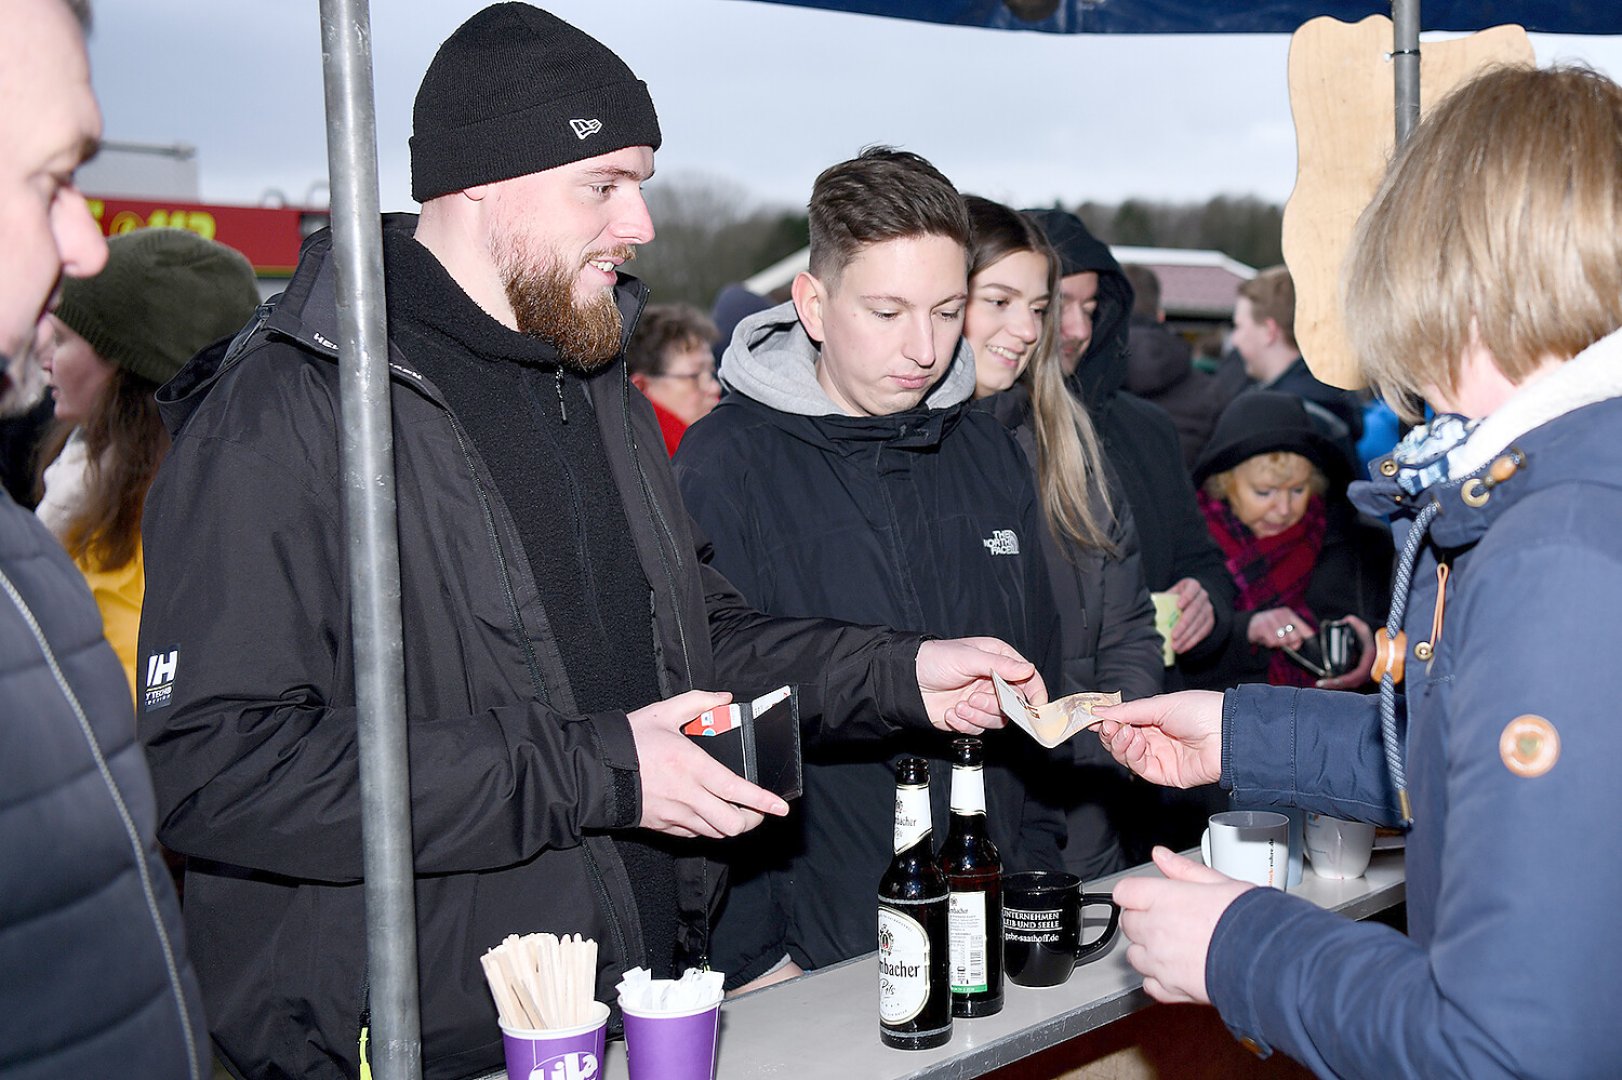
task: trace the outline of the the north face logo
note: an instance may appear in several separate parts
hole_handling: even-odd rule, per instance
[[[994,531],[991,537],[985,539],[981,541],[991,555],[1008,555],[1017,556],[1020,552],[1018,537],[1013,530],[1000,529]]]
[[[172,697],[178,661],[178,650],[158,651],[149,655],[146,666],[144,694],[144,706],[148,711],[169,705]]]
[[[583,140],[589,136],[602,131],[602,123],[597,119],[572,119],[568,122],[578,139]]]

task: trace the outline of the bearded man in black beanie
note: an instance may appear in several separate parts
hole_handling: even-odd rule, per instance
[[[384,241],[415,856],[424,1077],[435,1080],[486,1074],[502,1065],[502,1038],[478,957],[510,932],[580,933],[599,942],[596,998],[610,1002],[622,971],[640,965],[666,977],[704,958],[722,876],[691,838],[734,836],[789,808],[783,800],[726,770],[678,731],[706,709],[795,682],[807,739],[873,739],[905,726],[971,731],[1002,724],[988,680],[993,670],[1046,698],[1035,670],[1000,641],[945,641],[822,620],[769,618],[749,609],[716,571],[682,507],[651,407],[630,386],[621,353],[648,291],[619,269],[654,233],[639,187],[652,174],[660,127],[646,86],[604,45],[542,10],[509,2],[478,12],[443,44],[420,87],[411,146],[413,189],[423,213],[386,219]],[[158,395],[175,442],[146,503],[147,598],[141,637],[140,727],[156,777],[164,842],[189,856],[186,915],[218,1053],[235,1076],[316,1078],[356,1076],[369,1009],[348,592],[339,490],[337,324],[330,235],[311,236],[286,291],[232,342],[199,355]]]

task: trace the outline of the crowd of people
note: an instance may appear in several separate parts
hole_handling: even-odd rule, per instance
[[[512,932],[580,933],[599,941],[598,998],[634,965],[662,977],[711,963],[734,990],[758,987],[872,951],[876,884],[891,856],[892,764],[903,753],[929,760],[937,820],[946,818],[949,732],[985,737],[988,828],[1007,869],[1067,869],[1090,881],[1152,858],[1162,874],[1121,883],[1128,957],[1157,999],[1212,1002],[1247,1046],[1282,1049],[1326,1076],[1593,1075],[1617,1060],[1619,870],[1574,864],[1616,750],[1605,626],[1622,581],[1611,542],[1622,516],[1606,428],[1622,390],[1622,88],[1584,70],[1490,72],[1438,108],[1399,158],[1359,228],[1345,296],[1366,376],[1410,431],[1365,469],[1367,401],[1316,380],[1297,347],[1289,271],[1268,269],[1239,289],[1228,355],[1203,367],[1166,319],[1154,273],[1121,263],[1076,215],[967,196],[922,156],[881,145],[825,169],[809,190],[809,266],[777,302],[729,286],[712,314],[656,302],[623,265],[656,234],[641,193],[662,137],[649,89],[610,48],[538,7],[500,2],[470,17],[435,54],[415,99],[410,154],[415,215],[387,215],[383,227],[425,1077],[450,1080],[499,1069],[503,1046],[478,956]],[[105,242],[71,178],[101,135],[84,49],[86,0],[0,0],[10,34],[0,72],[0,439],[9,498],[0,498],[4,864],[0,950],[0,1073],[180,1076],[353,1077],[364,1072],[369,1008],[350,581],[343,537],[335,270],[330,233],[309,237],[286,289],[263,304],[245,258],[181,229],[149,229]],[[1410,932],[1340,923],[1285,894],[1251,889],[1174,855],[1227,803],[1296,806],[1408,829]],[[804,789],[793,805],[725,769],[679,730],[706,709],[797,686]],[[993,674],[1031,697],[1120,691],[1102,729],[1048,751],[1004,724]],[[1540,633],[1577,601],[1596,624],[1558,646]],[[1507,989],[1506,972],[1534,973],[1530,995]]]

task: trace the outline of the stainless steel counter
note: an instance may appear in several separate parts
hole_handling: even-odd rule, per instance
[[[1095,1029],[1150,1004],[1138,976],[1125,961],[1126,946],[1119,936],[1099,959],[1082,966],[1062,987],[1033,989],[1007,984],[1005,1009],[993,1017],[954,1021],[953,1039],[945,1046],[929,1051],[897,1051],[883,1046],[878,1038],[876,954],[871,954],[725,1002],[722,1011],[716,1080],[752,1080],[777,1077],[799,1080],[903,1080],[926,1077],[953,1080],[978,1076]],[[1403,902],[1406,893],[1401,851],[1376,853],[1365,877],[1348,881],[1320,880],[1309,869],[1293,894],[1357,920]],[[605,1076],[626,1077],[623,1042],[610,1044]],[[1143,867],[1086,886],[1089,892],[1108,891],[1121,876],[1156,873],[1151,867]],[[1096,933],[1102,923],[1088,920],[1087,936]]]

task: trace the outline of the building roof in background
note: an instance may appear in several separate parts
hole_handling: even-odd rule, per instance
[[[1121,264],[1138,264],[1152,269],[1161,281],[1162,307],[1169,319],[1230,319],[1240,284],[1256,275],[1257,270],[1217,251],[1119,246],[1110,248]]]

